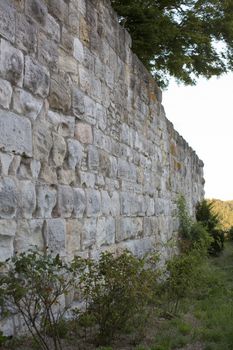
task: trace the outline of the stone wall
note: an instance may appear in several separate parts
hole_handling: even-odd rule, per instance
[[[47,246],[54,251],[71,258],[77,254],[96,258],[103,249],[116,250],[127,248],[139,255],[155,246],[165,255],[169,253],[163,245],[177,233],[176,202],[178,193],[184,193],[191,212],[197,201],[203,197],[203,164],[166,118],[161,101],[161,92],[152,78],[131,50],[131,39],[128,33],[118,25],[117,17],[106,0],[0,0],[0,260],[5,259],[36,244],[41,251]]]

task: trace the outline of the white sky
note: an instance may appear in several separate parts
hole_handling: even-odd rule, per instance
[[[168,89],[163,92],[163,103],[167,117],[174,125],[175,129],[182,135],[192,148],[196,151],[198,156],[204,161],[204,176],[206,181],[205,188],[206,198],[216,198],[224,200],[233,200],[233,102],[233,74],[229,74],[219,78],[212,78],[208,81],[204,79],[200,79],[195,87],[190,87],[181,85],[179,87],[175,82],[171,82]]]

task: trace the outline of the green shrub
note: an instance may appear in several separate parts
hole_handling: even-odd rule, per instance
[[[224,246],[224,233],[220,225],[220,220],[217,214],[214,213],[212,208],[213,204],[208,202],[204,199],[203,201],[197,204],[196,211],[196,217],[197,221],[201,223],[205,228],[209,234],[212,240],[212,241],[209,248],[209,253],[212,255],[219,255],[219,253],[223,250]]]
[[[62,322],[62,318],[67,309],[64,305],[64,296],[70,292],[74,286],[75,282],[75,275],[71,267],[63,262],[59,256],[54,257],[49,254],[41,254],[35,251],[28,251],[30,252],[18,254],[6,263],[7,273],[3,276],[4,296],[4,304],[11,314],[13,313],[21,315],[24,321],[26,326],[36,342],[41,349],[47,350],[52,349],[48,338],[52,338],[54,349],[58,350],[62,349],[59,332]]]
[[[98,327],[97,344],[102,345],[109,344],[117,332],[124,331],[130,328],[133,322],[133,327],[137,327],[136,321],[141,320],[144,324],[145,318],[146,306],[149,302],[152,292],[152,287],[151,287],[153,271],[145,267],[146,259],[139,259],[135,257],[130,253],[126,251],[117,257],[110,253],[102,253],[99,261],[90,260],[86,260],[86,269],[82,276],[80,281],[82,290],[82,294],[86,305],[86,312],[81,317],[81,321],[86,320],[94,320]]]

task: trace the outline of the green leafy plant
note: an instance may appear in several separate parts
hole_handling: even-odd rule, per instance
[[[8,309],[11,314],[19,314],[24,321],[27,328],[40,348],[44,350],[51,350],[51,339],[55,350],[62,350],[59,331],[60,326],[63,316],[67,310],[64,300],[64,296],[71,292],[74,287],[76,278],[76,272],[68,265],[62,261],[58,254],[56,257],[49,254],[42,254],[36,251],[31,251],[15,256],[6,263],[7,272],[3,277],[4,301],[4,306]]]
[[[220,225],[220,220],[218,214],[214,213],[213,210],[213,205],[212,203],[207,201],[208,200],[203,200],[203,201],[197,204],[196,211],[196,217],[197,221],[201,223],[205,228],[209,234],[212,239],[212,241],[209,248],[209,253],[213,255],[217,255],[223,250],[224,246],[224,233]]]
[[[116,257],[110,253],[105,253],[101,254],[100,260],[96,262],[90,259],[86,260],[86,269],[80,280],[82,293],[86,306],[86,312],[81,316],[81,320],[95,321],[96,325],[98,326],[97,343],[101,345],[108,344],[118,332],[126,330],[134,321],[134,328],[135,326],[136,315],[140,315],[140,319],[144,321],[143,316],[152,293],[151,282],[151,269],[145,267],[145,259],[139,259],[135,257],[127,251]]]

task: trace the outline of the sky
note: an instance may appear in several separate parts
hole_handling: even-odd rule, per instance
[[[193,87],[181,85],[177,85],[173,80],[167,90],[163,92],[163,104],[165,108],[167,118],[173,123],[175,128],[185,139],[196,152],[199,157],[204,162],[205,194],[206,198],[226,200],[233,200],[233,73],[222,76],[221,78],[199,79],[197,85]]]

